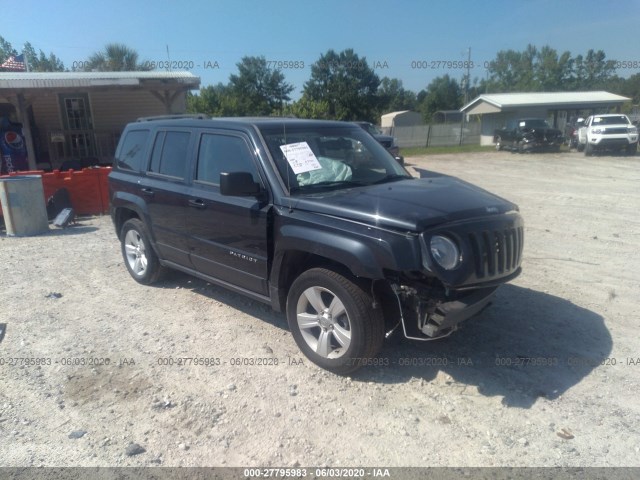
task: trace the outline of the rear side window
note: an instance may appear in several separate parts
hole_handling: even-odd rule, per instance
[[[122,141],[122,145],[116,159],[116,164],[118,168],[139,171],[142,167],[146,144],[149,136],[149,130],[133,130],[128,132]]]
[[[254,181],[259,182],[259,177],[251,153],[247,144],[243,138],[229,135],[207,134],[203,134],[200,141],[197,170],[196,175],[196,180],[219,185],[220,179],[220,173],[224,172],[228,173],[235,172],[248,172],[253,175]]]
[[[185,178],[187,159],[187,151],[189,146],[190,136],[190,132],[182,132],[169,131],[165,132],[159,132],[155,139],[151,163],[148,171],[182,179]]]

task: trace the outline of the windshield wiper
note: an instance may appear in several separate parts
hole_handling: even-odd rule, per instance
[[[392,181],[410,179],[414,177],[400,174],[390,174],[370,184],[377,184],[386,183]]]
[[[366,183],[349,180],[339,180],[335,181],[324,181],[316,183],[303,185],[295,187],[291,189],[297,191],[302,191],[314,188],[329,188],[339,186],[364,186],[368,184]]]

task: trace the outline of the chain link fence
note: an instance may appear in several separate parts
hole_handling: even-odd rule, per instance
[[[413,126],[400,126],[388,128],[383,128],[384,133],[394,136],[397,140],[398,146],[402,148],[415,147],[448,146],[480,144],[480,122],[464,123],[449,123],[425,125]]]

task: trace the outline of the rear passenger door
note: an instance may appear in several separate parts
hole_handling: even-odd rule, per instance
[[[249,172],[253,174],[254,180],[264,185],[258,170],[250,139],[240,132],[206,130],[199,133],[195,148],[194,178],[188,199],[189,211],[187,218],[187,228],[190,239],[191,262],[198,271],[232,285],[263,295],[267,295],[267,235],[269,202],[252,197],[233,197],[220,195],[220,172]]]
[[[147,203],[151,226],[159,255],[163,259],[184,266],[190,267],[187,236],[185,231],[188,206],[187,199],[187,182],[189,167],[188,160],[191,156],[193,134],[189,130],[173,129],[159,129],[156,134],[152,149],[151,158],[146,170],[146,175],[142,177],[139,183],[140,193]]]

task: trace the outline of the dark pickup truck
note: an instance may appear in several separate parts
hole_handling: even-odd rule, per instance
[[[404,165],[404,157],[400,153],[400,149],[397,144],[396,139],[392,136],[383,134],[376,126],[369,122],[353,122],[362,128],[374,137],[395,159],[400,165]]]
[[[320,367],[343,375],[363,365],[377,365],[375,356],[393,330],[401,330],[408,339],[429,340],[450,334],[461,322],[483,310],[498,287],[519,275],[523,246],[523,224],[517,205],[454,177],[433,173],[422,179],[414,178],[369,134],[352,123],[275,118],[199,119],[177,118],[129,123],[121,136],[109,182],[111,213],[127,270],[141,284],[155,283],[167,267],[180,270],[285,311],[291,333],[302,352]]]
[[[539,118],[525,118],[508,122],[507,126],[494,131],[494,142],[497,150],[509,150],[513,152],[522,152],[538,150],[548,150],[559,151],[564,139],[562,132],[558,129],[551,127],[546,120]]]

